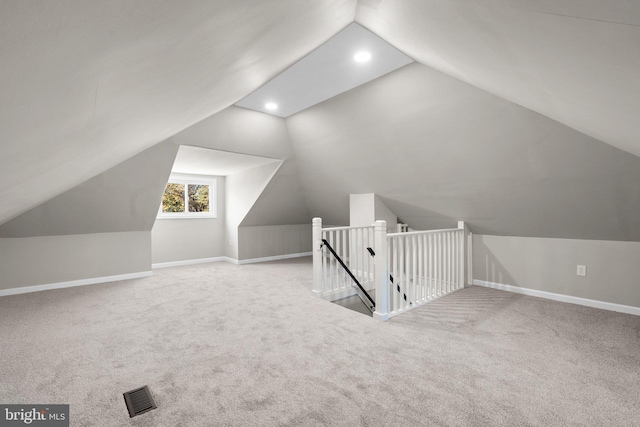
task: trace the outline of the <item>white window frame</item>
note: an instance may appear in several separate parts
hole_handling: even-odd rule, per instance
[[[214,177],[206,176],[172,174],[167,183],[180,184],[185,184],[185,209],[188,210],[188,185],[209,185],[209,212],[162,212],[162,202],[161,200],[157,217],[159,219],[186,219],[217,218],[217,181]]]

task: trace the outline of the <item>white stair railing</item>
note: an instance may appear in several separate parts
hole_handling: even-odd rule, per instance
[[[409,224],[399,223],[397,225],[397,233],[414,231],[407,225]]]
[[[390,288],[389,309],[389,315],[392,316],[451,293],[464,287],[464,264],[462,247],[464,243],[464,230],[460,229],[442,230],[400,233],[388,234],[388,270],[393,283]]]
[[[373,238],[374,227],[342,227],[322,228],[321,219],[315,218],[313,223],[314,261],[314,292],[322,297],[333,301],[359,293],[354,281],[347,271],[340,264],[339,260],[328,251],[323,250],[323,246],[328,243],[336,254],[363,288],[368,291],[373,290],[374,286],[374,265],[373,260],[367,248],[372,247],[374,243]]]
[[[339,227],[322,229],[321,218],[314,218],[313,223],[314,292],[320,296],[332,300],[355,294],[353,281],[334,259],[323,254],[323,239],[338,252],[354,275],[367,290],[375,289],[375,307],[374,318],[385,320],[461,289],[471,282],[469,278],[471,259],[470,233],[464,222],[460,221],[457,229],[403,232],[387,234],[386,221],[377,221],[372,227]]]

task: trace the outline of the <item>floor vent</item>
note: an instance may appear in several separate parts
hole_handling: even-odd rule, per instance
[[[148,386],[146,386],[124,393],[124,398],[130,417],[136,416],[157,408],[155,401]]]

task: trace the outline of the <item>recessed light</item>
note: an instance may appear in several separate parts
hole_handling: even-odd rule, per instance
[[[272,102],[268,102],[270,103],[266,103],[265,106],[266,109],[272,111],[277,110],[278,106],[278,105]]]
[[[369,52],[363,51],[359,51],[361,52],[357,52],[354,56],[354,60],[357,62],[366,62],[370,60],[371,59],[371,55]]]

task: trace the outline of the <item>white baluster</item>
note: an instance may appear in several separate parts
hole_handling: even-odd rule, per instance
[[[393,297],[393,310],[397,312],[400,307],[399,300],[397,296],[397,291],[399,284],[398,259],[398,238],[394,237],[391,241],[392,245],[393,262],[392,275],[394,279],[394,284],[391,286],[393,287],[391,293]]]
[[[446,292],[447,294],[451,292],[451,284],[452,276],[451,272],[452,270],[451,247],[452,247],[451,242],[451,234],[452,233],[448,232],[446,233],[447,247],[446,253],[447,259],[447,288]]]
[[[414,305],[418,301],[417,292],[418,279],[417,274],[417,259],[418,251],[417,247],[416,236],[412,235],[411,237],[412,263],[412,271],[413,281],[411,287],[411,291],[410,300]]]
[[[375,236],[374,251],[376,254],[374,261],[375,267],[376,289],[376,308],[373,317],[379,320],[386,321],[389,317],[389,282],[388,261],[388,254],[387,247],[388,243],[387,234],[386,221],[380,220],[375,222]]]
[[[322,263],[322,222],[321,218],[313,218],[312,223],[312,239],[313,279],[313,292],[318,296],[323,296]]]

